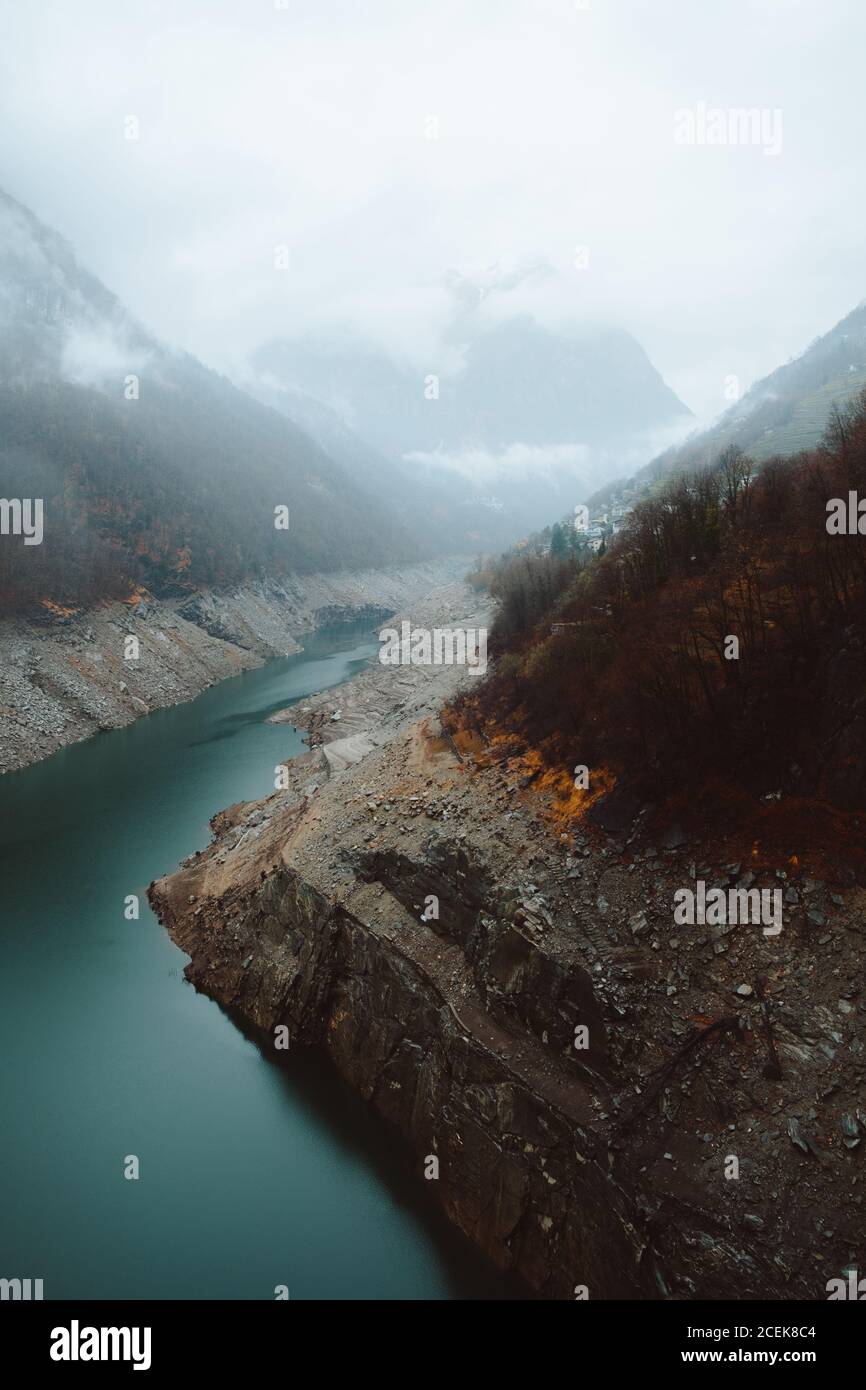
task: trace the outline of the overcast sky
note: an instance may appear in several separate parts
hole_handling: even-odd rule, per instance
[[[866,297],[866,200],[864,196],[866,4],[859,0],[588,0],[411,0],[0,0],[0,185],[72,241],[81,259],[156,333],[226,370],[264,339],[322,323],[346,323],[431,367],[449,303],[441,282],[451,268],[469,275],[543,259],[562,272],[553,296],[547,282],[537,312],[619,324],[636,334],[673,389],[704,419],[725,407],[724,380],[734,373],[745,386],[800,350]],[[755,107],[766,112],[765,136],[751,144],[730,144],[684,143],[682,110],[697,112]],[[274,247],[288,247],[288,270],[274,268]],[[124,138],[130,115],[140,123],[138,140]]]

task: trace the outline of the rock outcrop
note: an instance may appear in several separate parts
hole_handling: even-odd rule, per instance
[[[432,839],[427,860],[383,850],[349,856],[348,880],[338,888],[291,867],[287,842],[305,829],[303,803],[282,808],[269,802],[225,825],[212,850],[152,889],[152,901],[178,944],[192,956],[188,977],[200,988],[240,1012],[276,1058],[279,1028],[287,1028],[292,1042],[322,1047],[345,1078],[413,1145],[421,1174],[436,1159],[435,1192],[451,1219],[501,1266],[515,1270],[535,1290],[549,1297],[571,1297],[574,1283],[588,1284],[595,1298],[658,1293],[652,1258],[646,1260],[633,1205],[609,1170],[605,1129],[594,1114],[593,1098],[605,1085],[568,1055],[576,1019],[597,1019],[590,981],[583,971],[548,959],[512,919],[508,898],[493,916],[479,914],[473,864],[458,841]],[[421,923],[418,909],[432,893],[448,906],[439,922]],[[549,1010],[533,1002],[536,990],[548,988]]]
[[[320,746],[288,765],[288,790],[215,816],[213,845],[151,888],[151,900],[175,940],[189,954],[188,979],[258,1030],[262,1047],[278,1063],[280,1038],[319,1048],[412,1147],[419,1177],[470,1239],[542,1297],[571,1298],[585,1286],[590,1298],[826,1298],[826,1280],[862,1258],[866,1083],[862,982],[866,951],[862,888],[821,883],[796,871],[718,863],[678,827],[655,849],[636,829],[617,838],[586,824],[553,822],[555,807],[522,771],[519,757],[455,747],[434,713],[453,693],[459,678],[454,670],[377,667],[285,714],[300,726],[320,728],[324,743],[367,739],[359,760],[328,760]],[[723,883],[783,885],[783,934],[769,939],[756,927],[674,926],[673,894],[697,875]]]

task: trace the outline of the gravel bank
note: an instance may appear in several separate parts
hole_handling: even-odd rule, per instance
[[[298,638],[317,627],[368,617],[373,623],[465,571],[468,562],[454,557],[432,563],[349,574],[316,574],[281,583],[256,583],[226,593],[202,592],[181,600],[161,601],[145,596],[134,603],[112,603],[95,610],[69,614],[48,611],[38,619],[8,619],[0,623],[0,772],[24,767],[97,732],[123,726],[149,711],[189,700],[214,683],[270,660],[303,650]]]

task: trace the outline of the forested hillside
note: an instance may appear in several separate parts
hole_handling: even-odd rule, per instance
[[[502,603],[490,644],[497,659],[494,674],[454,714],[458,724],[479,722],[489,736],[513,732],[570,785],[572,767],[587,764],[595,792],[616,784],[654,802],[688,793],[694,814],[708,785],[755,798],[821,800],[849,810],[866,810],[866,535],[827,533],[827,502],[866,492],[866,394],[835,416],[820,448],[757,466],[742,452],[729,448],[706,469],[671,479],[654,499],[640,503],[604,554],[586,559],[587,552],[512,555],[495,570],[491,588]]]
[[[254,575],[360,567],[418,557],[424,547],[399,521],[386,497],[375,498],[293,424],[187,356],[169,351],[139,328],[108,290],[78,266],[68,246],[10,198],[0,199],[0,493],[5,498],[42,498],[44,507],[44,540],[28,547],[19,536],[4,536],[0,545],[0,612],[27,611],[44,602],[73,606],[127,594],[137,584],[164,595],[204,585],[232,584]],[[275,528],[276,507],[289,507],[289,530]]]

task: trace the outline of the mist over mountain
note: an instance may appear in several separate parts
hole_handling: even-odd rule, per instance
[[[640,463],[687,426],[691,413],[668,387],[636,340],[623,330],[580,323],[571,316],[545,323],[535,310],[549,308],[565,291],[557,276],[544,266],[476,281],[453,275],[446,282],[453,310],[432,361],[392,355],[354,330],[327,329],[265,344],[251,357],[251,389],[298,418],[328,449],[337,421],[384,457],[401,464],[400,475],[435,488],[445,483],[455,504],[471,511],[485,508],[498,519],[478,521],[481,535],[492,526],[500,540],[513,540],[629,463]]]
[[[863,1187],[866,1140],[866,334],[863,59],[866,7],[851,0],[440,0],[436,3],[285,0],[6,0],[0,32],[0,880],[0,1007],[9,1077],[3,1111],[0,1302],[51,1301],[51,1358],[208,1372],[284,1356],[286,1324],[268,1302],[380,1302],[508,1302],[589,1302],[593,1339],[613,1370],[742,1362],[855,1363],[857,1321],[824,1305],[866,1299]],[[188,1304],[218,1301],[221,1336],[202,1335]],[[32,1316],[5,1331],[30,1353]]]
[[[81,266],[70,244],[14,199],[0,193],[0,487],[5,497],[42,497],[49,545],[4,547],[0,602],[7,612],[50,602],[73,606],[125,595],[139,585],[163,595],[260,576],[398,562],[438,553],[496,550],[573,504],[577,490],[621,467],[633,450],[648,458],[650,432],[687,417],[633,338],[623,332],[550,328],[510,308],[527,284],[524,274],[484,286],[452,278],[453,319],[442,342],[440,372],[425,373],[359,340],[313,339],[263,348],[237,385],[156,339],[95,276]],[[289,532],[275,529],[275,507],[289,507]]]
[[[380,499],[400,527],[405,544],[413,546],[419,558],[428,553],[469,553],[504,545],[512,539],[512,528],[501,514],[501,507],[489,508],[465,480],[451,480],[384,453],[350,428],[338,413],[314,397],[291,387],[281,387],[273,378],[243,375],[239,380],[253,397],[300,426],[358,485]]]
[[[206,584],[233,584],[248,576],[363,566],[411,558],[420,550],[382,492],[375,499],[300,429],[188,355],[168,349],[139,325],[104,285],[79,265],[70,246],[12,198],[0,193],[0,490],[4,497],[42,497],[47,545],[4,545],[0,600],[7,610],[46,599],[72,605],[125,594],[138,583],[164,595]],[[276,507],[289,507],[289,530],[275,528]]]
[[[862,302],[826,333],[816,338],[803,352],[756,383],[711,426],[661,455],[637,475],[644,481],[711,463],[725,449],[734,445],[750,455],[757,463],[773,456],[785,457],[816,446],[823,436],[834,407],[842,408],[859,395],[866,383],[866,301]]]
[[[818,336],[804,351],[758,381],[728,408],[714,423],[661,452],[641,468],[611,480],[586,498],[591,510],[597,510],[624,496],[630,502],[649,494],[671,475],[698,470],[715,464],[726,449],[740,449],[758,464],[772,457],[785,458],[819,445],[835,410],[844,410],[859,396],[866,384],[866,301],[862,302],[826,333]],[[735,379],[731,380],[732,394],[738,389]]]

